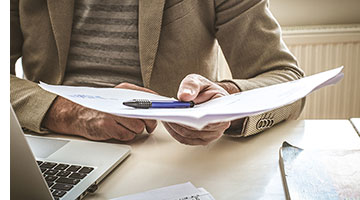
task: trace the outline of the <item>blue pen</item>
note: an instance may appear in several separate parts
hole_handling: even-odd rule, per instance
[[[146,108],[144,109],[153,108],[187,108],[195,106],[193,101],[186,102],[182,101],[152,101],[144,99],[133,99],[135,100],[124,102],[123,101],[123,105],[135,108]]]

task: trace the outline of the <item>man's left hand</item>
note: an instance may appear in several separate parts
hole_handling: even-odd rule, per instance
[[[190,74],[183,79],[179,87],[177,96],[180,101],[192,101],[196,104],[202,103],[212,99],[228,95],[231,93],[239,92],[239,90],[234,84],[229,82],[221,83],[215,83],[209,80],[202,76],[195,74]],[[230,122],[221,122],[217,123],[209,124],[201,130],[198,130],[184,125],[166,122],[163,122],[164,126],[172,136],[181,143],[191,145],[206,145],[222,136],[225,130],[230,127]]]

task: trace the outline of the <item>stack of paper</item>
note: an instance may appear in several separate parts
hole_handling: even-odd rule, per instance
[[[251,90],[211,100],[207,102],[197,105],[192,108],[154,109],[137,109],[124,106],[122,102],[137,99],[162,100],[174,100],[174,99],[149,93],[132,90],[113,88],[102,88],[80,87],[50,85],[43,83],[39,84],[43,89],[61,96],[86,107],[120,116],[127,117],[149,119],[155,119],[187,125],[195,128],[200,129],[210,123],[232,120],[248,116],[255,115],[292,103],[304,97],[313,91],[322,87],[338,82],[343,76],[342,70],[343,66],[335,69],[324,72],[293,81],[261,88]]]
[[[211,194],[204,189],[202,188],[197,188],[192,184],[188,181],[187,183],[169,186],[153,190],[151,190],[141,193],[129,195],[113,199],[114,200],[215,200],[211,195]]]

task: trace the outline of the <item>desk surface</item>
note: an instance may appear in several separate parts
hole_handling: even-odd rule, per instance
[[[261,134],[245,138],[237,138],[223,137],[217,141],[207,146],[186,146],[175,141],[160,124],[155,133],[148,137],[144,136],[137,139],[132,143],[132,154],[109,175],[100,185],[95,194],[88,194],[85,199],[109,199],[125,195],[185,182],[190,181],[197,187],[203,187],[213,195],[216,200],[229,199],[285,199],[278,163],[278,152],[281,145],[285,140],[294,145],[304,148],[334,148],[351,149],[360,148],[360,139],[350,122],[346,120],[307,120],[303,121],[291,121],[280,124]]]

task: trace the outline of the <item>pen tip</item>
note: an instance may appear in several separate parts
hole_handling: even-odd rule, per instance
[[[132,101],[126,101],[128,102],[123,102],[123,105],[131,107],[136,107],[137,105],[137,103]]]
[[[129,101],[123,102],[123,105],[135,108],[150,108],[151,106],[151,102],[149,100],[135,99],[133,101]]]

